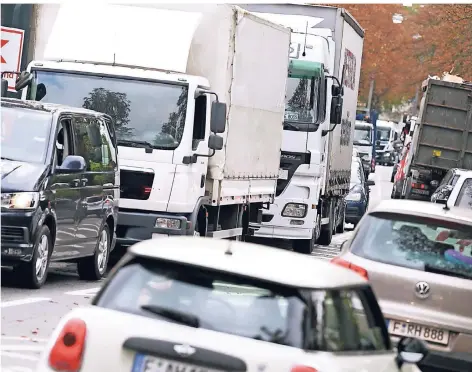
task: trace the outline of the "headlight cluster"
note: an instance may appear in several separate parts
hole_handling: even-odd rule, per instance
[[[303,218],[306,216],[307,210],[307,204],[289,203],[287,204],[286,204],[282,212],[282,216],[287,217]]]
[[[21,192],[17,193],[1,193],[1,209],[9,209],[32,210],[37,207],[39,200],[39,193],[35,192]]]
[[[178,230],[181,226],[181,220],[177,219],[169,218],[161,218],[161,217],[156,219],[155,227],[159,228],[174,229]]]

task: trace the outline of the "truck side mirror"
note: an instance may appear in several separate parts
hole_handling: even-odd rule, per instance
[[[333,84],[331,87],[331,92],[333,97],[338,96],[343,96],[344,94],[344,90],[342,86],[336,85]]]
[[[342,96],[337,95],[339,96],[333,96],[332,99],[331,104],[330,119],[330,123],[335,124],[341,124],[342,118],[342,112],[343,100]]]
[[[15,90],[18,91],[19,91],[26,87],[30,85],[33,79],[33,74],[29,73],[31,72],[23,71],[18,76],[16,80],[15,86]]]
[[[213,134],[212,133],[209,137],[208,144],[208,148],[214,150],[221,150],[223,147],[223,138],[220,136]]]
[[[224,133],[226,125],[226,120],[227,108],[226,104],[217,101],[213,101],[211,108],[211,117],[210,128],[211,132],[216,133]]]
[[[8,82],[7,80],[2,78],[1,81],[1,96],[4,97],[5,97],[8,91]]]

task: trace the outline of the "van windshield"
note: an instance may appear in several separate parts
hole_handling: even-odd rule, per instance
[[[175,149],[180,143],[184,128],[188,95],[188,86],[181,85],[128,79],[99,75],[38,70],[33,70],[35,78],[36,97],[43,102],[64,104],[69,106],[86,108],[110,115],[114,120],[118,144],[122,146],[129,146],[134,147],[142,145],[158,149]],[[28,89],[28,97],[30,97],[32,89]],[[39,96],[39,92],[43,92],[44,97]]]
[[[377,129],[377,138],[375,139],[382,141],[389,141],[390,139],[390,134],[391,130],[389,129]]]
[[[357,127],[355,128],[354,139],[354,144],[363,144],[368,145],[372,144],[371,132],[371,128],[361,127]]]
[[[16,108],[2,104],[1,111],[1,155],[2,159],[27,162],[32,163],[44,162],[45,160],[52,124],[52,116],[50,112],[16,107]]]

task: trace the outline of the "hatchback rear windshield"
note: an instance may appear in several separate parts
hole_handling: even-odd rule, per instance
[[[397,215],[386,214],[372,215],[367,215],[351,244],[351,250],[353,254],[372,260],[393,265],[450,276],[472,279],[472,230],[471,226],[449,223],[432,219],[408,218]]]
[[[335,351],[380,351],[389,350],[391,346],[383,317],[370,287],[350,288],[335,290],[313,290],[299,289],[207,269],[142,258],[134,258],[118,270],[104,291],[94,301],[95,305],[119,311],[176,323],[240,336],[262,341],[311,350]]]

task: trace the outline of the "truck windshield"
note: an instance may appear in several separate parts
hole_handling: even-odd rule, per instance
[[[285,103],[285,108],[284,129],[294,131],[307,131],[311,132],[316,130],[315,124],[317,108],[316,99],[314,99],[315,86],[314,79],[302,78],[288,78],[287,83]]]
[[[114,119],[116,133],[119,145],[133,147],[150,147],[158,149],[174,149],[180,144],[185,124],[188,90],[186,86],[97,75],[38,70],[33,70],[37,92],[42,90],[45,94],[41,101],[85,108],[108,114]]]
[[[377,140],[384,141],[389,141],[390,139],[390,134],[391,130],[389,129],[377,129]]]
[[[354,138],[354,144],[364,144],[369,145],[372,143],[371,138],[371,129],[369,128],[356,127],[355,129]]]
[[[8,107],[2,104],[1,123],[1,155],[2,159],[16,161],[21,161],[31,163],[44,162],[49,141],[52,122],[52,116],[50,112],[30,109]]]

